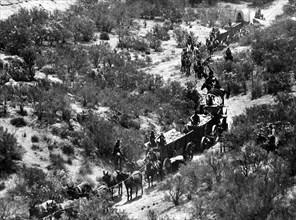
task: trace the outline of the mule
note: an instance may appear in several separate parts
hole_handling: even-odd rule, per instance
[[[119,182],[118,173],[116,170],[116,175],[112,174],[109,174],[108,170],[107,172],[103,171],[103,176],[102,178],[105,183],[106,183],[108,187],[111,191],[111,197],[113,197],[113,191],[116,185],[117,187],[118,185],[118,196],[121,196],[122,194],[122,184],[120,180]]]
[[[57,211],[58,209],[57,203],[53,200],[49,200],[47,201],[37,205],[35,204],[29,207],[29,217],[30,219],[34,217],[38,218],[36,219],[41,219],[53,214],[53,213]]]
[[[109,193],[111,197],[110,189],[109,189],[107,184],[104,182],[102,183],[101,183],[98,185],[96,187],[93,191],[93,194],[96,195],[101,198],[101,197],[105,198],[103,197],[109,197]]]
[[[75,185],[69,186],[67,183],[67,193],[70,199],[75,200],[73,199],[78,199],[82,197],[86,197],[89,198],[90,194],[91,190],[92,192],[92,187],[89,183],[85,182],[83,182],[76,186],[73,186]]]
[[[154,162],[150,161],[146,164],[145,169],[145,173],[148,183],[148,187],[150,187],[150,182],[152,187],[153,185],[153,179],[155,175],[160,176],[161,182],[162,180],[162,165],[160,160],[158,160]]]
[[[127,201],[132,200],[132,198],[133,188],[136,187],[136,198],[138,195],[138,187],[141,187],[141,195],[143,195],[143,177],[141,172],[139,171],[135,171],[130,175],[122,172],[118,172],[118,176],[121,182],[124,181],[125,187],[126,185],[127,197]]]
[[[57,204],[58,208],[58,210],[54,215],[54,216],[56,219],[60,219],[62,214],[64,213],[71,218],[76,218],[78,214],[78,211],[75,209],[79,207],[78,206],[76,202],[72,200],[68,200],[61,203]]]

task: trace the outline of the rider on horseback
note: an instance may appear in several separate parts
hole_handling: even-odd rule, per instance
[[[120,143],[122,142],[119,140],[117,140],[116,145],[115,143],[114,149],[112,154],[115,158],[118,153],[123,159],[124,157],[124,156],[122,152],[121,153],[121,148],[122,148]]]
[[[221,87],[219,81],[216,77],[213,77],[212,80],[212,87],[217,89],[221,89]]]
[[[157,146],[156,142],[156,138],[154,132],[155,131],[151,131],[149,141],[150,147],[153,148]]]

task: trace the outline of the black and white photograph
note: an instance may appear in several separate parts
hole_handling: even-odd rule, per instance
[[[0,0],[0,220],[296,220],[296,213],[296,0],[16,0]]]

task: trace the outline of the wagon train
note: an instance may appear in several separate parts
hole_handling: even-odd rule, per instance
[[[227,117],[227,110],[221,97],[210,94],[206,94],[204,98],[204,102],[201,104],[198,116],[200,120],[197,125],[191,125],[191,121],[187,123],[182,133],[173,129],[163,134],[167,142],[165,145],[156,147],[150,150],[148,153],[154,152],[156,156],[155,160],[159,160],[162,165],[162,170],[168,173],[174,171],[178,168],[178,164],[183,162],[192,160],[194,153],[202,153],[204,150],[209,148],[217,142],[218,138],[218,134],[226,130],[228,126],[226,121]],[[144,145],[147,147],[149,146],[149,142]],[[210,99],[214,99],[210,101]]]
[[[212,48],[213,49],[224,44],[225,44],[229,45],[230,42],[235,41],[238,39],[241,33],[240,33],[243,27],[244,26],[250,23],[250,11],[247,9],[243,9],[245,10],[241,10],[236,13],[236,20],[234,24],[230,22],[228,27],[227,28],[226,26],[224,30],[220,30],[217,28],[213,28],[212,32],[210,33],[209,40],[207,40],[207,44],[208,48]]]

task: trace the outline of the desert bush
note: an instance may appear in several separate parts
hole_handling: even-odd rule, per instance
[[[33,135],[32,137],[31,135],[31,142],[34,143],[39,142],[39,137],[37,135]]]
[[[162,185],[161,188],[162,190],[166,190],[167,192],[166,198],[172,201],[176,206],[180,204],[180,199],[185,193],[185,181],[181,174],[177,174],[174,176],[168,177]]]
[[[27,125],[27,124],[23,117],[18,117],[13,119],[12,120],[11,118],[10,123],[16,127],[23,127]]]
[[[82,219],[95,219],[99,216],[104,219],[109,220],[124,220],[128,219],[127,215],[123,212],[119,212],[119,211],[111,207],[111,202],[112,201],[108,200],[108,197],[101,199],[103,198],[98,198],[97,196],[93,196],[88,200],[84,200],[86,201],[82,202],[79,208],[79,218]]]
[[[0,191],[4,190],[5,188],[5,182],[1,182],[0,185]]]
[[[64,159],[63,158],[60,154],[56,154],[50,153],[49,158],[51,163],[48,168],[50,169],[59,170],[66,170],[65,163]]]
[[[16,163],[14,163],[18,160],[22,160],[22,155],[23,157],[24,152],[22,147],[18,145],[16,138],[10,133],[2,127],[0,127],[0,140],[1,138],[0,147],[0,170],[3,172],[8,173],[16,171]]]
[[[152,34],[159,39],[163,41],[166,41],[170,39],[170,36],[167,29],[165,27],[158,24],[154,25],[156,26],[153,26],[152,30]]]
[[[251,92],[251,97],[252,101],[254,99],[260,98],[263,94],[263,86],[261,82],[259,81],[254,81],[252,85]]]
[[[132,43],[132,48],[138,51],[145,52],[148,48],[148,44],[146,40],[142,38],[134,38],[133,45]]]
[[[214,27],[212,26],[224,27],[228,25],[229,20],[234,21],[236,20],[235,15],[235,11],[228,8],[223,8],[216,6],[214,7],[209,8],[199,7],[197,10],[196,15],[198,20],[200,20],[201,24],[205,26]]]
[[[186,30],[181,28],[175,28],[173,32],[174,33],[174,37],[177,43],[178,47],[185,47],[186,42],[188,34]]]
[[[33,144],[31,147],[32,150],[35,151],[40,150],[40,147],[37,145]]]
[[[149,43],[149,46],[157,52],[161,52],[162,51],[161,44],[162,44],[161,40],[157,38],[158,37],[152,35],[151,33],[147,33],[146,37]]]
[[[109,34],[105,32],[102,32],[100,35],[100,40],[110,40]]]
[[[12,198],[5,196],[7,197],[4,197],[0,198],[0,219],[11,219],[15,220],[28,218],[27,217],[27,207],[24,201],[19,201]]]
[[[101,119],[97,118],[95,115],[91,114],[89,118],[85,124],[83,124],[86,134],[83,139],[81,145],[81,146],[84,150],[84,153],[88,156],[93,156],[93,153],[102,156],[110,155],[112,151],[112,147],[115,140],[114,134],[115,132],[113,127],[111,123],[108,121]]]
[[[148,210],[146,215],[147,215],[148,220],[157,220],[157,215],[155,211],[151,209]]]
[[[69,156],[74,155],[75,151],[73,146],[67,144],[63,144],[62,148],[62,152],[67,155]]]
[[[79,169],[79,174],[83,176],[90,174],[93,174],[92,164],[88,161],[85,160],[82,164],[80,168]]]
[[[9,189],[8,194],[11,198],[13,198],[20,195],[27,204],[41,203],[46,200],[53,199],[60,203],[63,198],[62,187],[62,179],[67,178],[67,174],[64,172],[60,172],[58,171],[45,173],[44,171],[38,168],[33,167],[29,167],[23,166],[19,172],[15,183],[15,187]]]
[[[293,84],[294,84],[293,75],[293,73],[289,72],[278,72],[280,73],[268,74],[268,79],[266,83],[266,87],[267,93],[272,94],[276,94],[279,92],[290,92]]]

